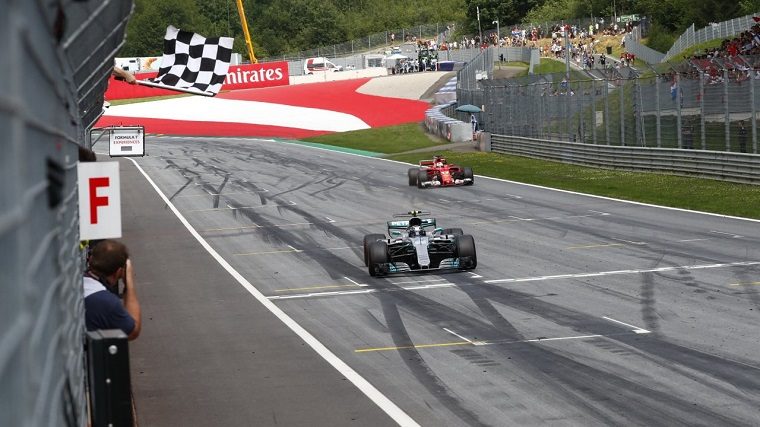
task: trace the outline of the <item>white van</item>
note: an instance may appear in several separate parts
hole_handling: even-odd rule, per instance
[[[308,75],[313,74],[316,72],[334,72],[343,71],[343,67],[336,65],[330,61],[325,57],[316,57],[314,58],[310,58],[304,61],[304,74]]]

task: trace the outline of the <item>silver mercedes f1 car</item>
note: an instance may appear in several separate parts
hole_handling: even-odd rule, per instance
[[[403,217],[408,219],[387,221],[387,236],[382,234],[369,234],[364,237],[364,261],[371,276],[381,276],[393,273],[424,271],[443,269],[454,269],[465,270],[477,268],[477,260],[474,240],[471,235],[465,235],[461,228],[449,228],[445,229],[437,227],[435,218],[423,217],[430,213],[415,210],[407,213],[394,215],[394,218]]]

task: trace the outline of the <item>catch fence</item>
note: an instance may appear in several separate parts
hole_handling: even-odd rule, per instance
[[[458,93],[459,104],[470,103],[484,106],[480,119],[483,130],[495,134],[552,140],[623,146],[693,149],[758,153],[757,105],[760,100],[760,57],[738,57],[732,60],[693,60],[675,67],[665,65],[642,72],[629,68],[607,68],[574,73],[570,80],[565,74],[535,75],[511,80],[480,80]]]
[[[753,14],[719,23],[714,23],[697,31],[693,24],[679,37],[667,53],[661,53],[641,43],[643,37],[646,30],[642,25],[635,26],[629,33],[624,36],[626,50],[642,60],[650,64],[656,64],[667,61],[694,46],[714,40],[729,38],[748,30],[756,23],[753,18],[759,14]],[[639,24],[647,23],[644,21]]]
[[[689,48],[709,41],[723,39],[734,36],[748,30],[756,23],[753,18],[759,14],[752,14],[719,23],[714,23],[696,31],[693,23],[675,42],[665,55],[663,60],[666,61],[670,59]]]

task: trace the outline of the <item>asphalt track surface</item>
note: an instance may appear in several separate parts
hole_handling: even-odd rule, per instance
[[[422,190],[406,185],[408,165],[281,142],[247,139],[147,138],[148,156],[135,161],[172,204],[163,201],[129,160],[121,160],[125,240],[133,249],[144,319],[142,336],[132,344],[133,386],[141,425],[423,425],[427,426],[498,425],[756,425],[760,417],[760,293],[760,227],[753,221],[636,204],[478,177],[473,187]],[[362,262],[362,236],[383,231],[392,214],[414,209],[430,209],[441,227],[461,227],[477,241],[478,265],[475,271],[371,278]],[[171,212],[172,205],[229,268],[225,270]]]

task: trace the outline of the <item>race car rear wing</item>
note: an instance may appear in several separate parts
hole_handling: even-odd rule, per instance
[[[389,231],[394,230],[406,230],[409,226],[409,220],[398,220],[396,221],[388,221],[387,226]],[[425,218],[421,220],[421,227],[431,227],[436,228],[436,220],[433,218]]]

